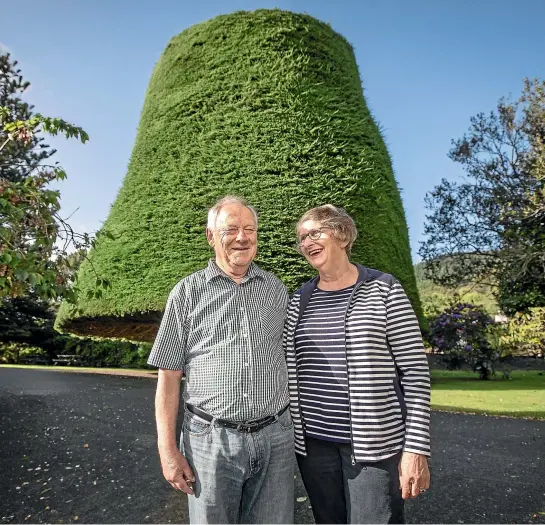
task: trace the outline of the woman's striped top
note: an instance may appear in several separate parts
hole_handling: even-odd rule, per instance
[[[390,457],[400,450],[430,456],[429,420],[430,416],[430,388],[429,369],[416,316],[402,287],[392,275],[358,265],[358,280],[350,299],[344,325],[348,374],[348,389],[353,457],[357,462],[376,461]],[[284,346],[289,374],[290,408],[294,424],[295,448],[297,453],[306,455],[304,416],[301,404],[301,391],[295,339],[297,328],[307,309],[319,278],[314,278],[293,294],[288,309],[284,335]]]
[[[336,291],[326,291],[316,288],[313,293],[297,327],[295,335],[295,348],[297,359],[301,408],[307,436],[319,439],[338,442],[350,442],[350,419],[344,322],[350,296],[355,286]]]

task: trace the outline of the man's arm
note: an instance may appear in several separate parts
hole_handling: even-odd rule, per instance
[[[192,483],[196,480],[187,461],[178,448],[176,438],[176,423],[179,406],[180,390],[180,384],[183,373],[179,371],[160,368],[158,374],[158,378],[155,402],[155,407],[159,453],[164,476],[175,489],[180,490],[187,494],[193,494]]]

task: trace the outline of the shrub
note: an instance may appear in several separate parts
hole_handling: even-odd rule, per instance
[[[151,76],[128,172],[104,227],[115,239],[105,238],[82,265],[77,281],[81,291],[77,310],[63,303],[58,318],[58,327],[85,336],[113,337],[149,341],[154,338],[169,292],[178,280],[205,266],[211,255],[204,233],[207,209],[226,193],[246,197],[259,211],[259,247],[257,263],[279,276],[292,292],[315,272],[294,249],[294,226],[303,211],[328,202],[346,208],[359,226],[359,235],[352,251],[354,261],[394,274],[404,286],[419,317],[423,321],[412,263],[405,215],[387,147],[364,98],[360,77],[352,46],[328,25],[308,15],[262,9],[223,15],[186,29],[170,41]],[[86,295],[97,287],[94,269],[112,284],[99,298]]]
[[[151,349],[151,345],[146,343],[135,343],[128,341],[111,340],[105,339],[69,337],[66,344],[64,353],[77,355],[81,357],[85,365],[90,366],[102,366],[143,368],[147,367],[147,358]]]
[[[4,343],[6,342],[0,342],[0,363],[5,364],[17,364],[26,357],[32,356],[41,357],[44,361],[49,362],[50,360],[48,354],[41,348],[28,345],[23,343],[15,342]]]
[[[494,373],[495,365],[500,356],[496,346],[491,343],[490,336],[490,329],[495,323],[482,307],[467,303],[460,303],[446,309],[430,322],[430,340],[433,347],[443,354],[447,368],[452,369],[460,368],[461,364],[468,363],[473,370],[479,373],[480,379],[488,379]]]
[[[500,338],[500,342],[503,352],[507,355],[517,355],[543,357],[545,346],[545,307],[530,308],[527,312],[516,313],[509,321],[505,330],[506,333]]]

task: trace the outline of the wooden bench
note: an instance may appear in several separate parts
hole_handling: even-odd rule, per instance
[[[54,366],[55,365],[78,366],[82,365],[82,360],[79,356],[75,355],[58,355],[56,359],[53,359]]]

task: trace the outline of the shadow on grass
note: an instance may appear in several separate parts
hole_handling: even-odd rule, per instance
[[[462,408],[436,404],[432,403],[432,410],[436,411],[440,411],[461,413],[483,415],[501,417],[526,418],[540,420],[545,420],[545,410],[521,411],[517,411],[501,410],[496,413],[492,410],[488,409],[468,408]]]
[[[498,374],[490,380],[480,380],[476,374],[475,377],[432,377],[431,382],[433,390],[451,390],[484,391],[501,391],[524,390],[545,390],[545,373],[541,377],[537,374],[522,378],[503,379]]]

